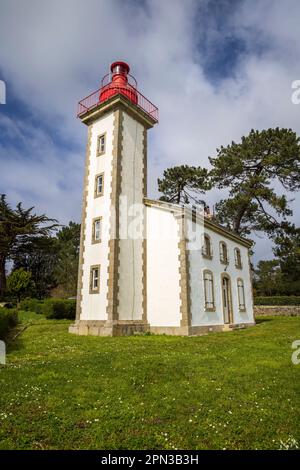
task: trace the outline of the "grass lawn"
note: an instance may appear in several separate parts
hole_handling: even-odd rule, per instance
[[[45,320],[42,316],[23,312],[22,319],[30,324],[9,348],[6,366],[0,366],[0,449],[277,449],[295,440],[300,448],[300,366],[291,364],[292,341],[300,338],[300,317],[271,317],[261,319],[256,327],[245,330],[190,338],[159,336],[142,336],[111,338],[83,337],[68,334],[68,321]]]

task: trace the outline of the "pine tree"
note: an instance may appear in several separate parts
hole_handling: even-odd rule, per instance
[[[300,190],[300,138],[290,129],[281,129],[277,128],[260,131],[251,130],[249,135],[241,138],[241,143],[232,142],[231,145],[217,149],[217,157],[209,158],[212,168],[210,175],[212,182],[217,188],[229,190],[229,197],[220,201],[216,206],[217,216],[219,222],[226,225],[239,234],[244,235],[251,233],[252,231],[265,232],[273,236],[278,229],[289,228],[288,217],[292,215],[292,211],[288,206],[288,201],[286,195],[277,193],[280,187],[286,192]]]
[[[189,204],[190,202],[197,203],[203,203],[204,201],[198,197],[200,194],[204,194],[210,187],[208,175],[208,170],[204,168],[184,165],[166,169],[163,174],[163,178],[158,180],[158,191],[164,195],[160,197],[160,200],[178,204]]]
[[[2,194],[0,198],[0,296],[3,296],[6,286],[6,261],[11,258],[18,248],[23,244],[32,241],[41,236],[47,236],[58,226],[55,219],[49,219],[45,214],[39,215],[33,213],[33,207],[26,209],[23,208],[22,203],[18,203],[15,210],[11,207],[6,200],[6,196]]]

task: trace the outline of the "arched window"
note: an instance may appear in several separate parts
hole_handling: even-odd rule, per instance
[[[213,275],[211,271],[207,270],[206,269],[203,273],[204,289],[205,309],[209,311],[214,311],[215,309],[214,294],[214,290]]]
[[[245,302],[245,298],[244,283],[242,279],[240,277],[237,281],[238,299],[239,306],[239,310],[243,311],[246,309]]]
[[[221,243],[220,241],[220,261],[225,264],[228,264],[228,254],[227,247],[226,243],[222,241]]]
[[[241,253],[239,248],[235,248],[234,252],[235,260],[235,267],[241,269],[242,267],[241,257]]]
[[[204,234],[203,237],[202,251],[202,255],[207,258],[212,258],[212,249],[210,236],[206,234]]]

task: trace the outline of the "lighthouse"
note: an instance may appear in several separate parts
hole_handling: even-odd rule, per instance
[[[147,198],[147,133],[158,121],[158,109],[140,91],[127,63],[118,61],[111,64],[109,73],[103,78],[99,89],[79,102],[78,117],[87,127],[87,142],[83,196],[76,321],[68,330],[72,333],[83,335],[116,336],[147,332],[172,335],[198,335],[247,327],[255,324],[253,309],[252,286],[249,252],[252,242],[221,226],[205,211],[184,208],[175,204]]]
[[[147,262],[146,215],[144,201],[147,191],[147,132],[158,122],[158,109],[138,91],[136,79],[130,74],[129,64],[118,60],[111,65],[110,72],[102,79],[100,89],[79,102],[78,117],[87,127],[87,140],[83,197],[76,322],[70,329],[71,332],[81,334],[110,335],[129,334],[135,331],[143,331],[148,328],[147,313]],[[127,230],[135,209],[139,208],[140,236],[130,237]]]

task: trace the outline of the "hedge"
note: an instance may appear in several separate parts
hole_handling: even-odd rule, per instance
[[[33,298],[31,299],[26,299],[21,301],[19,305],[19,310],[34,312],[38,314],[42,314],[43,306],[43,301]]]
[[[47,318],[52,319],[75,319],[76,309],[76,301],[69,299],[47,299],[42,301],[37,299],[28,299],[21,301],[19,306],[20,310],[30,311],[39,314],[44,314]]]
[[[0,340],[5,340],[10,330],[17,325],[18,321],[18,314],[16,309],[11,309],[0,307]]]
[[[42,313],[44,313],[47,318],[52,319],[75,319],[76,309],[76,300],[52,299],[48,299],[44,301],[42,308]]]
[[[300,305],[300,296],[274,296],[270,297],[264,296],[256,296],[258,297],[254,297],[254,305],[275,306],[295,306]]]

